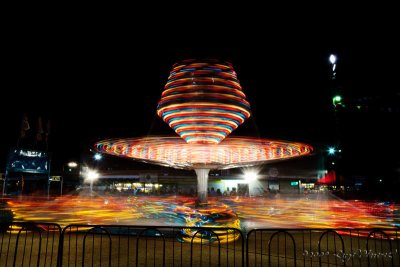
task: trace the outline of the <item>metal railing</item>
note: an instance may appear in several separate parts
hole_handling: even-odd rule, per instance
[[[101,225],[103,226],[70,225],[63,229],[60,244],[62,252],[59,264],[63,266],[244,266],[244,237],[239,229],[231,228],[185,227],[153,226]]]
[[[57,266],[59,252],[59,244],[61,232],[61,228],[59,225],[51,223],[9,223],[5,224],[0,224],[0,266],[4,267],[13,266]]]
[[[400,240],[399,229],[255,229],[248,232],[246,239],[246,266],[400,266]]]
[[[0,225],[0,266],[57,266],[185,266],[377,266],[400,266],[400,236],[398,228],[363,229],[252,229],[245,235],[242,230],[233,228],[205,227],[106,225],[70,225],[63,228],[56,224],[46,223],[13,222]]]

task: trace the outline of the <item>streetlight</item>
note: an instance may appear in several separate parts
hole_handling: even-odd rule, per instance
[[[331,73],[331,78],[333,81],[336,77],[336,63],[337,59],[336,55],[332,54],[331,54],[329,58],[329,62],[330,62],[332,66]]]
[[[70,161],[68,162],[62,166],[62,174],[60,184],[60,195],[64,194],[63,193],[63,184],[64,178],[66,178],[66,182],[67,188],[69,183],[71,183],[74,176],[79,174],[78,173],[79,169],[78,168],[79,164],[77,162],[73,161]]]
[[[242,194],[250,196],[253,191],[254,193],[255,187],[255,186],[259,177],[259,170],[255,168],[250,168],[252,169],[247,169],[243,170],[244,176],[243,174],[244,179],[247,183],[247,189],[246,187],[239,190],[238,189],[238,194]]]
[[[329,60],[331,64],[335,64],[337,59],[336,55],[332,54],[331,54],[329,58]]]
[[[330,147],[329,149],[328,147],[328,154],[330,155],[334,155],[336,153],[336,149],[334,147]]]
[[[88,169],[86,173],[86,180],[90,182],[90,191],[91,195],[93,191],[93,182],[99,178],[99,174],[96,170],[92,170]]]
[[[68,167],[73,168],[75,168],[79,165],[77,163],[72,161],[73,162],[69,162],[68,165],[67,163]]]
[[[246,171],[244,174],[244,179],[248,182],[253,182],[257,180],[258,176],[257,172],[252,170],[250,171]]]
[[[104,156],[100,153],[95,153],[93,156],[93,160],[92,162],[93,166],[91,167],[99,169],[99,164],[103,157]]]

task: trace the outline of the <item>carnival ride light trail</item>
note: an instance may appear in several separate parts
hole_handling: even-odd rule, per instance
[[[268,161],[279,160],[308,155],[312,152],[312,146],[298,142],[290,142],[279,140],[264,139],[249,137],[229,137],[217,145],[211,144],[193,144],[184,142],[181,138],[177,137],[163,136],[149,136],[151,137],[116,139],[109,139],[100,141],[95,144],[95,149],[99,152],[115,156],[130,158],[149,163],[181,169],[196,169],[200,168],[223,169],[242,167],[262,164]]]
[[[274,160],[280,160],[308,155],[312,153],[313,149],[310,145],[294,142],[246,137],[229,137],[227,136],[250,117],[250,105],[247,101],[231,64],[227,62],[212,59],[202,60],[189,59],[174,64],[157,107],[157,113],[180,137],[164,136],[102,140],[93,145],[97,152],[175,168],[194,170],[197,176],[197,186],[198,204],[203,205],[202,211],[198,209],[196,204],[191,206],[191,211],[185,217],[186,225],[195,226],[203,225],[206,221],[214,226],[220,226],[240,228],[240,221],[235,213],[227,206],[217,207],[215,201],[211,206],[208,200],[207,192],[208,186],[208,174],[211,169],[224,169],[259,165]]]
[[[322,197],[318,194],[310,196],[285,197],[277,196],[252,198],[248,197],[230,197],[210,198],[208,208],[194,206],[195,199],[181,196],[138,196],[134,197],[110,196],[99,196],[95,197],[81,196],[63,196],[50,201],[45,198],[33,197],[14,198],[7,201],[8,206],[14,214],[14,221],[54,222],[64,226],[72,223],[95,224],[160,225],[197,226],[219,226],[251,229],[256,228],[345,228],[398,227],[400,223],[400,205],[391,203],[376,203],[364,201],[345,201],[332,197],[325,192]]]
[[[231,63],[215,59],[187,59],[174,64],[157,107],[157,113],[180,137],[163,136],[151,137],[102,140],[94,144],[94,149],[98,152],[120,157],[125,157],[144,162],[177,168],[195,170],[197,177],[197,191],[199,204],[207,204],[208,172],[213,169],[224,169],[248,166],[259,165],[272,160],[279,160],[309,155],[314,150],[311,146],[306,144],[293,142],[247,137],[228,137],[228,135],[251,116],[249,103],[246,99]]]
[[[250,104],[246,101],[246,97],[242,90],[232,65],[228,62],[212,59],[203,60],[189,59],[174,64],[169,76],[157,108],[157,114],[182,138],[188,143],[197,144],[218,144],[250,116]]]

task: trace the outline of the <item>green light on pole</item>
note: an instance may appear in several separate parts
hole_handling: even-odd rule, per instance
[[[342,97],[339,95],[335,95],[337,96],[334,96],[332,100],[333,100],[333,104],[334,106],[341,105],[342,105]]]

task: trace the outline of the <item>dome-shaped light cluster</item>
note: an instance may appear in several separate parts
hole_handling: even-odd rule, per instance
[[[227,62],[213,59],[201,60],[189,59],[174,64],[157,107],[157,114],[188,143],[197,144],[218,144],[250,116],[250,105],[247,101],[231,64]]]

